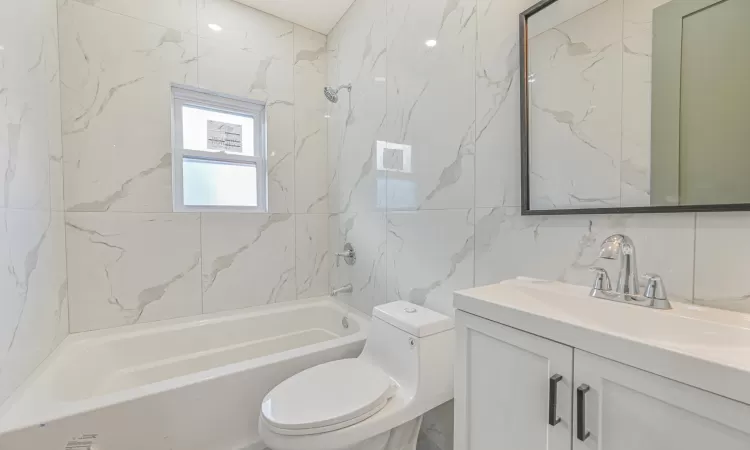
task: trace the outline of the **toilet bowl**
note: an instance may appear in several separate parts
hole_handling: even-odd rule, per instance
[[[298,373],[279,384],[264,397],[258,426],[261,439],[272,450],[414,450],[423,414],[453,398],[454,325],[451,318],[415,304],[399,301],[375,307],[370,330],[363,353],[357,358],[329,362]]]

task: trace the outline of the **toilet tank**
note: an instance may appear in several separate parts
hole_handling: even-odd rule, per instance
[[[382,369],[404,389],[411,391],[415,397],[426,398],[438,405],[453,398],[453,370],[455,342],[454,322],[452,318],[418,305],[403,301],[398,301],[378,306],[374,310],[368,337],[361,357]]]
[[[452,318],[431,310],[427,308],[404,301],[397,301],[377,306],[373,311],[373,317],[381,320],[388,324],[401,330],[414,337],[421,338],[426,337],[449,330],[454,328],[454,322]]]

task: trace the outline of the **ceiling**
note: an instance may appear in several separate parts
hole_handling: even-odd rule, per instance
[[[327,35],[347,10],[354,0],[235,0],[241,3],[321,33]]]

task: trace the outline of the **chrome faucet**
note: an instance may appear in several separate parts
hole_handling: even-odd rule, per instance
[[[338,258],[343,258],[345,262],[349,265],[354,265],[356,261],[356,252],[354,248],[351,243],[346,243],[344,247],[344,252],[338,252],[334,254]],[[337,267],[338,265],[338,259],[337,261]]]
[[[339,288],[332,289],[330,295],[334,297],[339,295],[342,294],[351,294],[353,291],[353,286],[351,283],[346,285]]]
[[[639,285],[638,274],[636,264],[636,252],[634,242],[628,237],[621,234],[616,234],[605,239],[600,248],[599,258],[613,260],[619,257],[620,265],[618,280],[615,288],[615,292],[625,295],[629,294],[634,295],[639,295]]]
[[[599,256],[605,259],[615,259],[619,257],[620,266],[617,284],[614,290],[612,290],[610,280],[606,270],[600,267],[593,267],[589,269],[596,273],[594,285],[590,293],[592,297],[632,304],[658,309],[671,309],[664,284],[660,276],[653,274],[647,274],[643,276],[646,282],[646,289],[643,295],[640,294],[639,279],[636,264],[636,254],[634,242],[627,236],[620,234],[616,234],[609,237],[602,243]]]

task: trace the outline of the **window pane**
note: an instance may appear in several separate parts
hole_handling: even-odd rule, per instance
[[[257,168],[253,165],[230,163],[188,158],[183,159],[183,185],[184,205],[189,206],[258,206],[257,183]]]
[[[183,148],[193,150],[224,151],[254,155],[254,118],[246,116],[224,113],[184,105],[182,109],[183,131]]]

